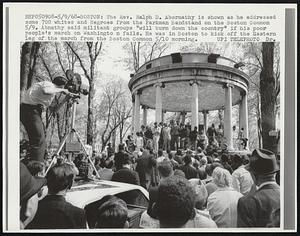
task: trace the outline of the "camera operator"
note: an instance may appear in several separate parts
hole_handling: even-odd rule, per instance
[[[54,78],[52,82],[48,81],[44,81],[33,84],[24,94],[21,101],[20,112],[20,119],[26,130],[29,138],[30,150],[30,154],[31,160],[42,161],[44,160],[46,145],[44,126],[42,120],[41,115],[43,110],[50,106],[56,94],[61,93],[72,96],[77,96],[66,89],[64,88],[68,80],[61,76],[59,76]]]

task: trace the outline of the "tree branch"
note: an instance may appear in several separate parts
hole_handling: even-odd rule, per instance
[[[58,50],[58,47],[56,42],[55,44],[55,48],[59,64],[60,64],[62,70],[66,77],[67,77],[66,71],[62,62],[60,54]]]
[[[77,53],[72,47],[70,44],[71,43],[66,42],[66,43],[72,51],[78,60],[82,69],[83,70],[85,75],[89,82],[90,82],[90,77],[87,70],[86,69],[81,59]]]

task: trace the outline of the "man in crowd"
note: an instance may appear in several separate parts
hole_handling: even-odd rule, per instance
[[[203,130],[204,129],[201,129],[199,135],[199,147],[204,150],[205,150],[206,147],[208,143],[207,138]]]
[[[212,124],[211,127],[210,126],[207,130],[207,135],[209,144],[211,144],[214,140],[217,134],[214,124]]]
[[[144,146],[144,140],[142,134],[142,132],[136,132],[135,142],[136,144],[136,151],[138,152],[142,151],[141,150]]]
[[[193,167],[192,162],[192,158],[190,154],[186,154],[184,158],[184,163],[186,164],[178,168],[184,172],[187,179],[196,178],[198,178],[198,174],[197,170]]]
[[[255,149],[252,153],[252,157],[250,159],[250,163],[246,167],[251,174],[254,182],[257,187],[256,191],[252,192],[245,196],[239,199],[237,209],[238,213],[237,227],[266,227],[270,222],[271,216],[273,212],[280,208],[280,186],[276,183],[275,178],[276,171],[279,169],[277,164],[275,155],[271,151],[264,149]]]
[[[134,142],[133,136],[132,135],[128,135],[127,138],[126,142],[125,140],[127,146],[127,150],[131,153],[133,153],[135,150],[136,146]]]
[[[125,150],[125,145],[126,144],[123,143],[119,144],[118,148],[118,152],[116,154],[115,152],[114,158],[115,170],[117,171],[122,168],[123,163],[124,153],[126,153]]]
[[[193,187],[189,181],[184,178],[177,176],[172,176],[162,181],[158,188],[158,199],[155,205],[154,209],[157,209],[157,212],[160,225],[160,228],[216,228],[216,224],[211,220],[205,217],[198,214],[195,209],[195,192]]]
[[[180,148],[183,149],[187,148],[186,147],[187,137],[187,130],[183,123],[181,123],[179,129],[180,144]]]
[[[158,156],[156,160],[157,163],[159,163],[165,160],[166,158],[163,154],[163,150],[159,149],[157,154]]]
[[[161,130],[161,129],[158,125],[156,121],[154,124],[154,126],[152,130],[153,136],[153,140],[154,148],[155,152],[157,152],[159,148],[159,141]]]
[[[218,130],[216,130],[217,135],[216,137],[219,147],[221,147],[223,141],[224,135],[224,131],[221,124],[218,126]]]
[[[38,209],[35,217],[31,223],[28,226],[29,229],[82,229],[86,228],[86,219],[84,210],[74,206],[70,203],[66,201],[65,197],[67,192],[71,189],[75,175],[74,166],[68,163],[62,163],[51,168],[48,173],[46,177],[47,178],[48,194],[44,199],[39,202]]]
[[[103,202],[97,210],[97,217],[95,225],[95,228],[128,228],[129,224],[127,220],[128,212],[127,206],[125,202],[123,200],[111,195],[108,195],[104,197],[100,200]]]
[[[127,183],[138,185],[140,185],[140,181],[138,173],[136,171],[132,170],[130,164],[132,164],[131,161],[130,157],[127,153],[123,153],[123,161],[122,168],[115,172],[112,177],[112,181]]]
[[[195,150],[197,149],[198,139],[198,132],[197,127],[194,127],[194,128],[193,132],[192,130],[190,134],[191,146],[192,149]]]
[[[251,175],[249,171],[244,168],[246,167],[242,164],[243,160],[241,156],[242,155],[236,154],[232,156],[232,166],[234,170],[232,174],[233,182],[233,186],[236,190],[244,195],[247,195],[250,191],[254,183],[253,182]],[[223,153],[222,157],[224,155]]]
[[[147,211],[144,212],[141,216],[140,223],[140,227],[143,228],[159,228],[159,223],[157,213],[155,208],[154,210],[154,205],[156,204],[158,197],[158,186],[154,186],[156,187],[150,187],[149,190],[149,203]],[[167,178],[173,175],[173,171],[171,163],[168,161],[164,161],[158,164],[158,170],[160,178],[160,182],[164,181]]]
[[[146,148],[153,149],[153,134],[150,126],[146,126],[146,130],[144,134],[145,140],[145,144]]]
[[[245,149],[247,148],[247,142],[248,140],[245,135],[244,128],[242,127],[239,132],[238,137],[238,139],[240,140],[240,144],[244,150]]]
[[[22,163],[20,163],[20,229],[24,229],[31,222],[35,216],[38,207],[38,203],[44,196],[43,191],[43,187],[46,183],[46,179],[44,178],[36,178],[32,176],[26,166]]]
[[[111,157],[114,153],[115,152],[113,148],[111,143],[109,142],[107,145],[106,149],[107,157]]]
[[[148,189],[151,183],[151,177],[153,170],[153,168],[156,164],[156,162],[153,155],[150,154],[148,150],[145,150],[140,158],[137,159],[136,170],[139,175],[141,186],[142,186],[146,189]]]
[[[111,180],[114,173],[112,168],[113,168],[114,163],[113,162],[113,156],[109,157],[106,158],[106,159],[102,161],[102,166],[103,168],[98,170],[98,174],[99,174],[101,180]]]
[[[229,163],[229,156],[227,154],[223,153],[221,156],[221,163],[224,167],[226,169],[230,172],[231,175],[233,172],[233,170],[230,164]]]
[[[169,126],[165,123],[163,127],[161,133],[162,131],[163,145],[163,150],[169,150],[170,148],[171,135],[170,132],[171,130]]]
[[[177,150],[179,147],[179,127],[177,123],[173,121],[172,120],[170,131],[171,138],[170,147],[171,150]]]
[[[44,127],[41,116],[43,110],[50,106],[56,94],[61,93],[67,94],[71,96],[76,96],[63,87],[67,84],[67,79],[63,77],[59,76],[54,78],[52,82],[48,81],[44,81],[33,84],[29,89],[25,91],[21,98],[20,117],[21,121],[25,128],[27,132],[29,138],[30,148],[30,156],[32,160],[40,161],[43,162],[46,148],[46,144]]]
[[[178,149],[176,152],[174,159],[179,165],[182,165],[183,163],[183,159],[182,150]]]

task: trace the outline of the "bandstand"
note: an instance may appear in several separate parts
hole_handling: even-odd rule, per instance
[[[183,118],[187,112],[191,112],[191,127],[198,127],[199,121],[199,112],[203,113],[204,129],[207,130],[207,116],[208,112],[213,110],[224,109],[224,134],[229,149],[233,149],[232,120],[232,106],[239,104],[239,127],[244,129],[244,134],[247,139],[249,135],[248,128],[248,110],[247,106],[248,80],[249,76],[239,69],[243,64],[221,56],[217,54],[189,53],[174,53],[150,61],[141,66],[135,74],[131,74],[131,78],[128,85],[132,94],[133,116],[132,122],[134,132],[139,131],[141,124],[140,109],[143,108],[143,124],[147,125],[147,109],[155,109],[155,121],[160,123],[163,119],[164,112],[181,112]]]

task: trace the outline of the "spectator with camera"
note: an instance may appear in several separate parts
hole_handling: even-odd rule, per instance
[[[84,210],[74,206],[66,201],[65,197],[67,192],[71,189],[75,175],[74,166],[68,163],[62,163],[51,168],[46,176],[48,189],[48,195],[44,199],[40,201],[38,207],[37,212],[32,222],[28,225],[27,229],[81,229],[86,228],[86,219]]]

